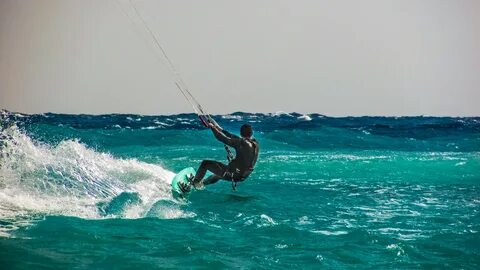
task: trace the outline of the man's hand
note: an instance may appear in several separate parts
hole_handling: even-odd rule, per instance
[[[209,128],[216,128],[216,125],[211,122],[207,122],[209,123],[207,124]]]
[[[209,128],[219,130],[217,131],[222,131],[222,128],[217,124],[213,122],[209,122],[208,125]]]

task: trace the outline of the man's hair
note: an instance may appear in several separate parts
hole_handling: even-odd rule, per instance
[[[245,125],[242,125],[240,129],[240,133],[242,137],[251,137],[253,135],[253,131],[252,126],[248,124],[243,124]]]

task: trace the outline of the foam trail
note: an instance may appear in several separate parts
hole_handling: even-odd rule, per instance
[[[146,163],[133,159],[118,159],[109,154],[96,152],[76,140],[65,140],[54,146],[34,141],[16,127],[12,126],[0,132],[4,139],[0,148],[0,221],[17,219],[22,216],[29,217],[37,215],[66,215],[87,218],[98,218],[103,217],[99,212],[97,203],[108,201],[122,193],[127,192],[138,194],[140,201],[135,207],[121,213],[120,217],[134,218],[143,216],[157,200],[172,200],[170,182],[174,174],[160,166]]]

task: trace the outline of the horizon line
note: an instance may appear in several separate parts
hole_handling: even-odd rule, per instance
[[[353,117],[357,118],[366,117],[378,117],[391,118],[424,117],[451,118],[480,118],[480,115],[475,116],[473,115],[464,115],[460,116],[448,115],[431,115],[427,114],[405,115],[348,115],[329,115],[317,112],[310,112],[304,113],[292,111],[292,112],[283,111],[269,112],[257,112],[237,111],[227,113],[213,113],[209,115],[216,116],[221,116],[239,114],[252,114],[275,115],[290,115],[295,114],[298,116],[313,116],[311,115],[333,118],[346,118]],[[153,114],[125,113],[116,112],[108,113],[78,113],[60,112],[56,112],[48,111],[50,112],[32,113],[27,113],[15,111],[11,111],[6,109],[0,109],[0,113],[4,113],[4,112],[23,115],[43,115],[47,114],[62,115],[68,115],[95,116],[118,115],[126,115],[149,116],[171,116],[178,115],[189,114],[198,115],[194,112],[181,112],[175,113]]]

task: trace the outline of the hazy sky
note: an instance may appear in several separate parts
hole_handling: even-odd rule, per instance
[[[213,113],[224,113],[236,111],[265,112],[285,111],[314,112],[330,115],[480,115],[480,0],[365,0],[305,1],[260,0],[226,1],[132,0],[161,43],[198,100]],[[127,15],[134,16],[127,0],[0,0],[0,108],[21,112],[114,113],[162,114],[192,111],[175,87],[168,66],[157,58],[155,47],[137,19],[131,21]]]

